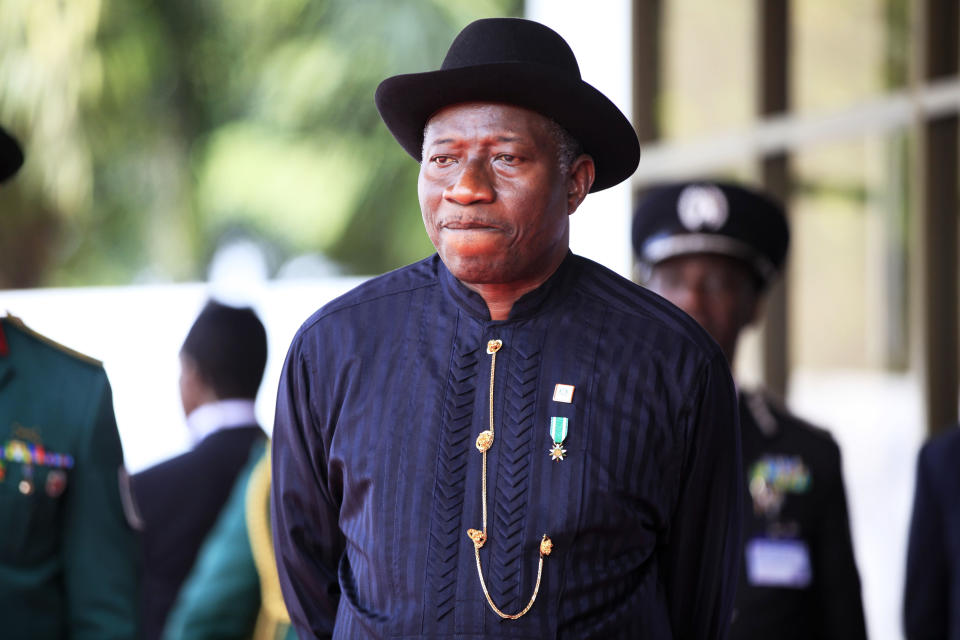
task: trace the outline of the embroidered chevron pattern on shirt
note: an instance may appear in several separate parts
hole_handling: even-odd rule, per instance
[[[513,352],[505,379],[504,410],[498,437],[500,441],[496,454],[499,458],[493,521],[490,533],[491,538],[492,576],[489,587],[499,607],[506,611],[514,611],[522,606],[521,597],[530,587],[521,585],[525,519],[529,511],[529,470],[536,437],[534,425],[537,392],[537,382],[541,359],[538,350],[528,354],[518,351]]]
[[[435,601],[436,620],[442,620],[452,612],[455,604],[458,552],[463,542],[462,518],[465,487],[467,456],[475,450],[470,444],[473,409],[476,387],[478,349],[454,352],[448,379],[443,410],[443,420],[438,455],[436,481],[430,529],[430,546],[428,572],[429,585],[427,591]]]

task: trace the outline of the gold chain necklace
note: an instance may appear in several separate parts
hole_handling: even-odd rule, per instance
[[[476,441],[476,446],[482,455],[482,516],[483,526],[482,530],[468,529],[467,535],[473,541],[478,575],[483,592],[490,607],[500,618],[515,620],[526,614],[532,607],[537,597],[541,581],[544,557],[550,555],[554,544],[545,533],[539,545],[539,561],[536,581],[532,596],[526,606],[516,614],[506,614],[497,607],[489,593],[483,575],[479,551],[487,539],[487,490],[486,486],[487,466],[487,452],[494,442],[494,388],[496,355],[502,346],[502,341],[498,339],[489,341],[487,345],[487,353],[491,355],[491,364],[489,398],[489,430],[484,431],[479,434]]]

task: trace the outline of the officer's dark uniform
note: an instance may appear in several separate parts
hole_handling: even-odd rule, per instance
[[[0,637],[31,639],[88,638],[93,639],[134,638],[137,630],[136,609],[138,583],[136,537],[128,521],[132,508],[108,380],[101,364],[52,343],[26,328],[20,321],[9,316],[0,320],[0,545]]]
[[[743,461],[747,495],[744,512],[744,554],[730,639],[866,638],[858,574],[852,549],[839,448],[829,433],[801,421],[765,393],[739,391]],[[785,258],[789,235],[781,206],[755,192],[722,182],[662,185],[649,191],[639,205],[634,218],[633,241],[642,280],[659,262],[682,255],[715,254],[738,258],[752,269],[761,292],[777,274]]]

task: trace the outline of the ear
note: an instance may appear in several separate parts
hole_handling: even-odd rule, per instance
[[[592,157],[586,154],[581,154],[572,164],[568,174],[567,185],[568,216],[573,214],[584,200],[593,184],[595,177],[595,165]]]
[[[188,394],[192,399],[196,399],[200,404],[214,401],[218,399],[211,384],[205,378],[195,360],[189,355],[181,352],[180,356],[181,370],[180,382],[181,394]]]

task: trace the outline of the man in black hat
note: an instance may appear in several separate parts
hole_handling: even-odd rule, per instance
[[[364,284],[320,309],[301,328],[290,347],[280,385],[273,447],[275,543],[284,597],[300,637],[371,638],[722,638],[728,626],[738,562],[741,484],[735,393],[724,356],[697,324],[661,299],[568,249],[569,218],[588,194],[628,179],[639,161],[639,144],[630,123],[608,99],[581,79],[575,57],[560,35],[539,24],[521,19],[488,19],[471,23],[455,38],[440,71],[391,77],[380,84],[375,99],[385,123],[406,151],[422,164],[418,184],[423,221],[438,254]]]
[[[137,634],[138,569],[134,511],[113,406],[111,387],[102,363],[58,344],[32,330],[15,316],[0,317],[0,578],[0,637],[40,639],[127,639]],[[24,160],[17,142],[0,127],[0,183],[13,176]]]
[[[744,511],[744,551],[731,639],[866,638],[858,575],[851,543],[839,448],[829,434],[800,420],[763,393],[739,391],[743,458],[749,507]],[[734,184],[710,182],[661,185],[648,190],[636,209],[633,226],[633,241],[641,274],[647,286],[691,315],[715,338],[732,364],[741,332],[758,317],[763,293],[782,268],[788,245],[788,226],[781,206],[762,194]]]
[[[232,307],[211,300],[205,306],[188,332],[180,352],[181,371],[180,386],[181,399],[194,447],[189,451],[134,475],[133,488],[144,524],[142,541],[144,562],[142,598],[143,636],[147,640],[159,638],[177,595],[193,564],[199,549],[228,499],[237,477],[251,456],[252,446],[261,447],[266,437],[256,421],[254,405],[267,360],[266,331],[253,309]]]

